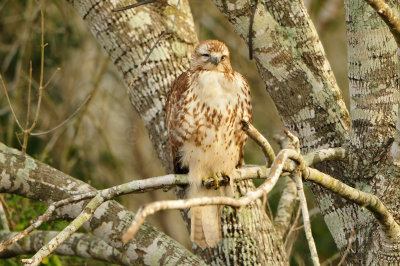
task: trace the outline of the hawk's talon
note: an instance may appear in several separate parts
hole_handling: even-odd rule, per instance
[[[222,173],[221,175],[223,180],[224,181],[220,183],[223,183],[225,186],[230,184],[230,178],[226,173]]]
[[[203,177],[202,182],[203,185],[208,189],[214,188],[216,191],[220,186],[220,184],[219,179],[217,175],[213,175],[211,176],[207,176]],[[210,180],[211,178],[211,182]]]

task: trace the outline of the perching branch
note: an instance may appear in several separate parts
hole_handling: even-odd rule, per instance
[[[307,180],[313,181],[353,201],[360,205],[365,206],[373,212],[383,226],[385,231],[390,235],[399,236],[395,233],[400,231],[392,216],[379,200],[376,196],[356,190],[347,186],[335,179],[314,169],[307,167],[307,165],[331,159],[342,159],[345,154],[343,148],[336,148],[334,149],[328,149],[313,153],[303,157],[295,149],[284,149],[279,153],[270,170],[266,167],[247,167],[237,170],[232,178],[235,180],[241,180],[251,178],[264,178],[268,176],[267,180],[259,187],[254,191],[248,192],[244,197],[237,199],[226,197],[204,198],[196,198],[185,200],[168,201],[154,202],[142,207],[136,215],[133,223],[126,233],[122,236],[122,240],[126,242],[135,234],[142,224],[147,216],[152,214],[157,211],[168,209],[186,209],[194,206],[211,205],[227,205],[235,207],[242,207],[259,198],[272,189],[284,171],[292,172],[296,169],[301,172]],[[57,203],[53,206],[60,206],[69,202],[95,196],[76,219],[37,253],[32,259],[24,261],[32,265],[38,265],[42,259],[46,257],[67,239],[87,221],[91,218],[96,209],[106,201],[120,195],[137,192],[142,192],[155,189],[187,184],[186,175],[169,175],[143,180],[134,181],[97,192],[93,192],[83,195],[78,195]],[[41,217],[45,217],[54,211],[55,207],[51,208]],[[343,187],[347,188],[344,195],[342,189]],[[361,197],[351,196],[352,193]],[[322,179],[317,177],[322,174]],[[367,203],[364,199],[370,200]],[[371,200],[372,197],[376,204]]]
[[[126,243],[130,239],[136,234],[146,217],[160,210],[173,209],[184,209],[197,206],[212,205],[226,205],[234,207],[242,207],[261,197],[270,192],[278,180],[283,170],[284,162],[289,158],[300,162],[300,168],[304,167],[304,162],[302,162],[301,156],[295,151],[291,149],[284,149],[280,151],[272,165],[268,177],[264,183],[255,190],[249,192],[244,196],[238,199],[227,197],[204,197],[181,200],[174,200],[153,202],[141,207],[137,213],[133,222],[126,233],[122,236],[122,241]]]
[[[387,25],[389,28],[395,39],[398,46],[399,48],[400,46],[400,22],[398,18],[395,14],[390,6],[383,0],[365,0],[365,2],[369,4],[378,14]]]

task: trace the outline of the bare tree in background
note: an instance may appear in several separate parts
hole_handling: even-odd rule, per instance
[[[346,108],[341,93],[312,22],[302,1],[225,1],[214,0],[215,4],[248,45],[267,90],[274,101],[285,126],[299,137],[302,155],[323,149],[341,147],[345,149],[345,158],[340,161],[320,162],[313,167],[358,190],[345,196],[348,188],[341,184],[333,188],[325,189],[318,185],[311,185],[322,214],[347,265],[399,264],[400,260],[398,226],[396,222],[400,221],[399,136],[398,104],[399,98],[397,45],[392,33],[396,33],[398,5],[396,1],[389,3],[393,13],[373,5],[379,12],[372,9],[364,0],[345,1],[348,48],[348,58],[350,93],[350,113]],[[174,79],[188,68],[189,55],[198,42],[190,9],[187,1],[170,0],[151,3],[119,12],[111,12],[114,8],[124,6],[117,1],[69,1],[82,17],[123,77],[129,89],[130,100],[147,128],[153,144],[165,168],[171,170],[171,163],[164,120],[164,107],[166,93]],[[284,238],[287,227],[282,230],[265,214],[263,203],[259,199],[238,212],[235,208],[225,207],[223,215],[223,239],[216,248],[194,249],[195,256],[171,239],[148,225],[143,226],[133,239],[123,246],[120,238],[133,219],[133,214],[114,201],[105,201],[85,227],[103,240],[109,251],[108,261],[129,264],[162,264],[185,265],[205,262],[220,265],[288,265],[288,258]],[[85,192],[94,191],[92,187],[8,147],[0,145],[0,191],[40,200],[48,204]],[[63,218],[75,218],[85,206],[85,201],[61,207],[56,215]],[[241,196],[255,188],[251,180],[238,182],[237,190]],[[386,206],[387,212],[375,213],[380,201],[372,201],[359,191],[373,194]],[[184,190],[177,190],[177,197],[183,197]]]

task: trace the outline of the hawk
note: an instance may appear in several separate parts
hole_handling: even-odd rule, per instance
[[[218,181],[220,176],[229,176],[235,169],[243,164],[244,147],[248,137],[242,129],[241,120],[251,121],[252,117],[251,101],[249,84],[243,76],[231,68],[229,50],[225,44],[216,40],[207,40],[200,43],[195,49],[191,58],[190,69],[179,76],[174,82],[167,98],[166,109],[166,123],[170,141],[175,173],[188,173],[189,186],[187,194],[189,198],[220,196],[233,196],[233,190],[231,184],[226,187],[219,187]],[[202,247],[215,246],[221,238],[220,206],[203,206],[190,208],[191,222],[191,241]],[[202,182],[210,177],[214,179],[215,189],[208,189],[202,186]]]

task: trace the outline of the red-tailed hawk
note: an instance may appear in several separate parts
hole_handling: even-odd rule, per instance
[[[192,56],[190,69],[178,77],[173,84],[167,99],[166,110],[166,120],[171,146],[175,173],[188,173],[189,185],[189,190],[187,194],[189,198],[211,196],[233,195],[231,186],[225,187],[218,187],[218,176],[225,175],[229,176],[235,169],[243,164],[244,147],[247,140],[247,136],[242,129],[241,119],[251,122],[251,108],[250,89],[247,81],[242,75],[232,69],[228,48],[224,43],[214,40],[208,40],[202,42],[196,47]],[[214,246],[221,238],[221,228],[220,215],[221,207],[217,206],[203,206],[190,209],[191,221],[191,240],[201,247]],[[216,181],[216,189],[208,189],[202,186],[202,181],[212,176]]]

